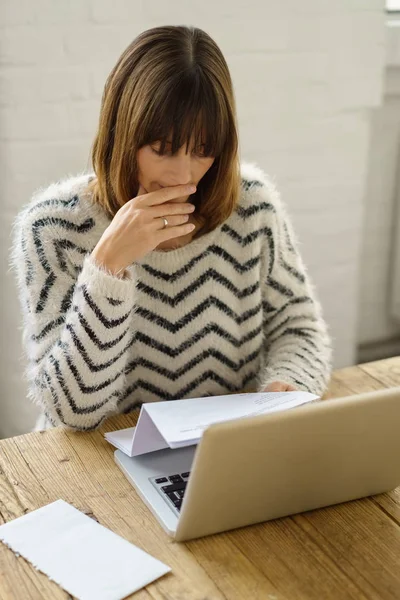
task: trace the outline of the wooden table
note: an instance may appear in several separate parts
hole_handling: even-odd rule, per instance
[[[310,512],[184,543],[174,543],[161,528],[114,463],[113,449],[103,438],[103,431],[134,425],[135,415],[123,415],[109,420],[100,430],[92,433],[75,433],[58,429],[15,437],[0,442],[0,524],[61,498],[97,519],[101,523],[172,567],[172,572],[134,595],[136,600],[209,600],[213,599],[278,600],[293,600],[400,599],[400,488],[381,495]],[[48,599],[54,600],[71,597],[0,543],[0,598],[9,600]],[[400,385],[400,357],[339,370],[334,373],[327,397],[334,397]]]

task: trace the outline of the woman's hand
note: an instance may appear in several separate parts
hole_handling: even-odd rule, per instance
[[[272,382],[262,391],[267,392],[275,392],[296,391],[296,388],[290,384],[280,381],[274,381],[276,382]]]
[[[188,202],[170,202],[175,199],[194,193],[197,188],[187,185],[181,185],[172,187],[166,187],[154,192],[148,193],[140,186],[138,195],[120,208],[98,242],[92,253],[92,257],[98,265],[104,268],[112,274],[117,275],[121,273],[136,260],[140,259],[153,250],[161,243],[169,239],[187,235],[196,227],[192,224],[188,224],[189,215],[194,211],[194,205]],[[164,228],[163,216],[168,219],[168,226]]]

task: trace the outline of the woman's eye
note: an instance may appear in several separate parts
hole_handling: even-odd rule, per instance
[[[160,148],[155,148],[151,146],[150,147],[152,151],[153,152],[159,156],[163,155],[164,154],[160,152]]]
[[[149,144],[151,151],[155,153],[156,155],[161,156],[167,155],[171,155],[171,145],[170,143],[166,143],[165,147],[163,152],[161,152],[162,145],[161,142],[154,142],[154,144]]]
[[[164,152],[161,152],[161,146],[155,147],[150,145],[151,151],[157,155],[158,156],[172,156],[172,153],[170,148],[165,148]],[[199,146],[195,149],[193,149],[192,154],[193,154],[200,157],[205,157],[207,156],[205,152],[205,147],[206,146],[203,145]]]
[[[204,157],[206,156],[205,151],[205,146],[203,145],[198,147],[194,150],[194,154],[198,155],[196,156]]]

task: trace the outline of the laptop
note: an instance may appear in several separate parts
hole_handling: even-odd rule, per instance
[[[197,446],[161,450],[131,458],[119,450],[114,453],[115,460],[138,494],[168,534],[177,541],[184,541],[389,491],[400,485],[400,387],[351,396],[314,402],[285,411],[215,424],[207,428]]]

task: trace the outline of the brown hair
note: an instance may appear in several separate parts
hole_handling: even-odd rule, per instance
[[[164,151],[166,141],[172,133],[172,153],[176,152],[186,142],[187,150],[193,134],[196,144],[205,143],[205,155],[216,157],[215,161],[198,185],[196,194],[192,199],[197,207],[197,214],[204,223],[202,232],[209,232],[225,221],[233,211],[238,201],[240,182],[238,154],[238,141],[234,95],[228,66],[219,48],[209,35],[200,29],[183,26],[164,26],[147,30],[140,34],[123,53],[107,79],[103,93],[98,130],[92,149],[92,162],[96,176],[91,185],[95,200],[113,217],[121,206],[137,195],[138,187],[136,153],[142,146],[161,140],[160,152]]]

